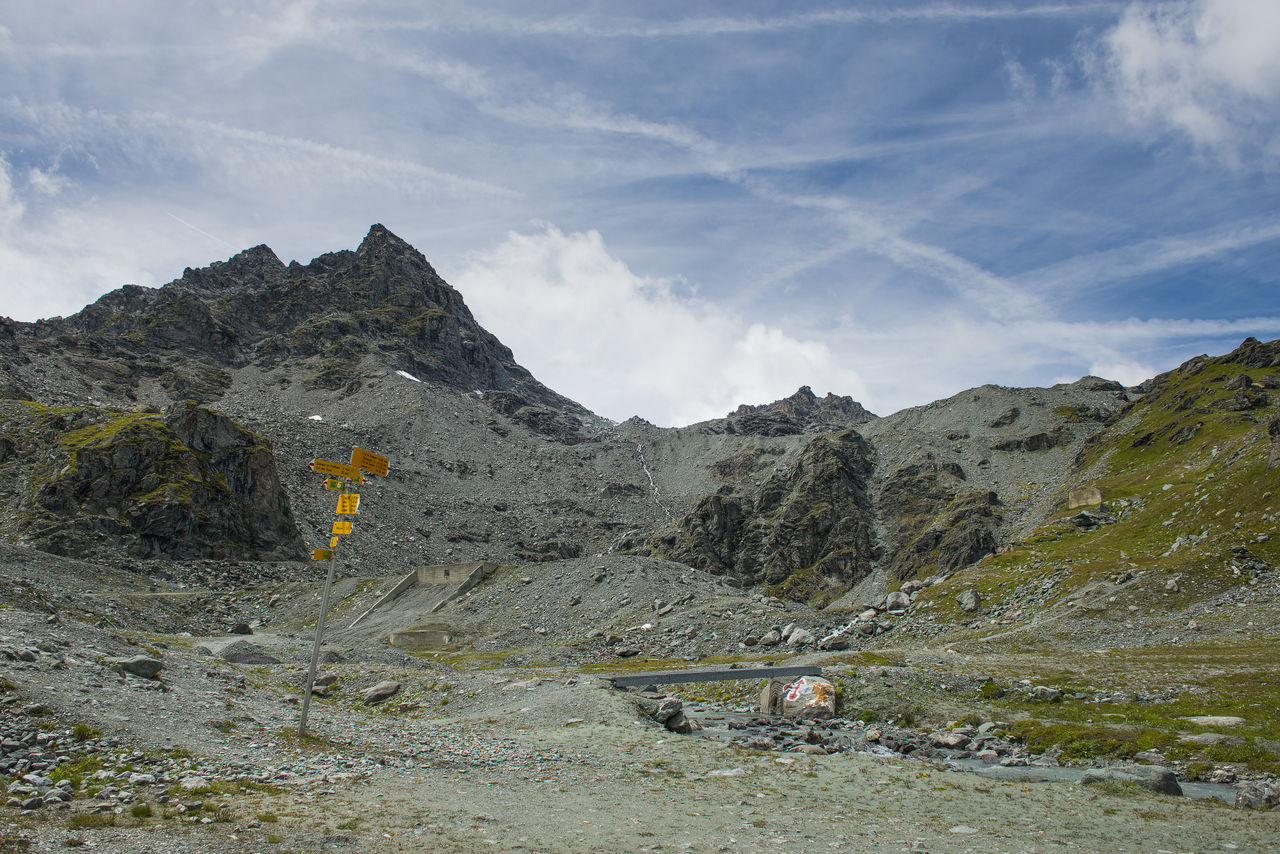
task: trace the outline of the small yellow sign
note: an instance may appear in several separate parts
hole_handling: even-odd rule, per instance
[[[324,485],[326,489],[337,491],[343,491],[346,487],[345,481],[330,478],[325,480]]]
[[[350,515],[359,513],[359,506],[360,496],[357,494],[346,494],[338,497],[336,512],[342,515]]]
[[[335,535],[350,535],[352,532],[352,523],[349,521],[334,521],[331,533]]]
[[[333,536],[330,540],[330,548],[336,548],[339,543],[339,537]]]
[[[318,473],[349,480],[355,480],[358,476],[358,471],[355,466],[321,459],[313,459],[309,465],[312,470]]]
[[[354,469],[363,470],[377,476],[387,476],[389,472],[389,458],[355,447],[352,452],[351,465]]]
[[[333,556],[332,550],[328,549],[313,549],[311,552],[311,558],[314,560],[331,560]]]

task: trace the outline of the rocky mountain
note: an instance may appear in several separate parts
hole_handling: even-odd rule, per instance
[[[847,396],[817,397],[808,387],[772,404],[742,405],[725,417],[681,428],[658,428],[638,418],[614,425],[540,384],[497,339],[476,323],[460,294],[441,279],[420,252],[376,224],[358,248],[286,265],[262,245],[153,289],[125,285],[73,316],[31,323],[0,321],[1,469],[9,500],[8,539],[52,550],[168,557],[291,558],[327,540],[333,500],[306,465],[314,457],[344,461],[355,444],[392,458],[391,474],[364,485],[361,516],[344,547],[346,560],[363,571],[390,574],[414,565],[472,560],[531,562],[624,551],[679,561],[785,597],[822,604],[853,600],[915,578],[947,576],[993,554],[1062,511],[1089,442],[1158,391],[1160,377],[1136,391],[1093,376],[1047,389],[979,388],[879,419]],[[1235,391],[1261,407],[1268,394],[1249,385]]]

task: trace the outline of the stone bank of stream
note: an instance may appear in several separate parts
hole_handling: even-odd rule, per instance
[[[799,721],[757,713],[727,711],[709,704],[687,703],[684,707],[687,716],[703,727],[695,735],[752,749],[822,755],[852,752],[884,759],[932,762],[945,768],[1000,780],[1023,782],[1079,782],[1091,768],[1060,765],[1054,757],[1027,753],[1020,746],[985,732],[959,730],[935,733],[883,725],[874,725],[838,718],[822,721]],[[1216,799],[1234,805],[1237,787],[1226,783],[1179,782],[1183,796],[1194,799]]]

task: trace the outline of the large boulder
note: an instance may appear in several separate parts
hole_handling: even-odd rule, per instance
[[[1125,782],[1134,783],[1155,792],[1163,794],[1181,796],[1183,792],[1174,773],[1168,769],[1157,765],[1122,765],[1105,768],[1091,769],[1083,774],[1080,781],[1083,786],[1108,782]]]

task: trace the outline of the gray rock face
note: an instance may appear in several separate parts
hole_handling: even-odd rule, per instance
[[[1134,783],[1158,793],[1181,796],[1183,792],[1173,772],[1166,768],[1153,765],[1123,765],[1108,768],[1092,769],[1085,772],[1080,781],[1082,785],[1087,785],[1113,781]]]
[[[0,404],[9,426],[25,425],[18,463],[40,486],[17,523],[41,549],[60,554],[92,554],[101,546],[121,548],[138,557],[171,557],[298,558],[304,547],[276,469],[271,444],[220,413],[184,401],[162,414],[122,412],[89,408],[59,412],[12,404]]]
[[[709,571],[730,574],[746,583],[778,584],[779,595],[803,599],[830,583],[850,585],[869,573],[874,553],[870,506],[865,487],[871,470],[871,447],[854,431],[819,436],[808,443],[791,465],[764,483],[757,491],[709,495],[700,500],[691,513],[678,521],[672,531],[650,540],[651,550]]]

